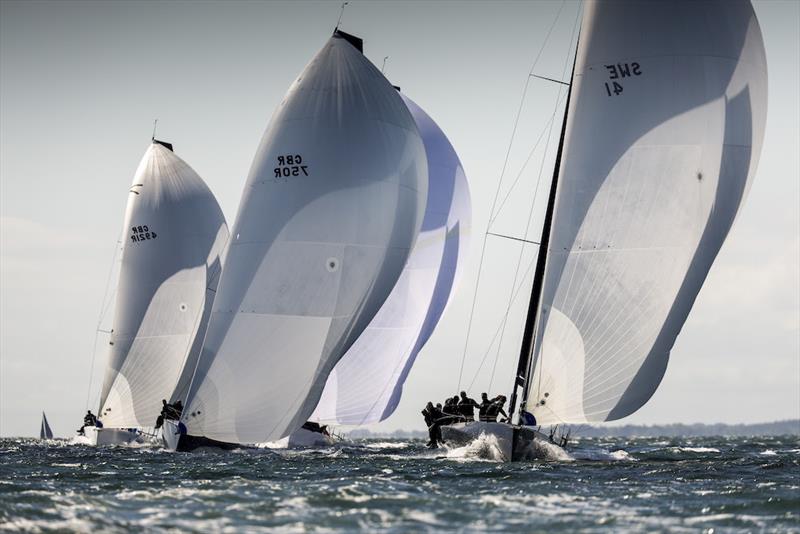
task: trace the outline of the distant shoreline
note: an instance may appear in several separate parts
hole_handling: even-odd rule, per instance
[[[661,425],[569,425],[573,436],[578,437],[694,437],[717,436],[761,436],[800,435],[800,419],[791,419],[772,422],[745,424],[705,424],[701,423],[689,424],[680,423]],[[404,439],[415,438],[427,438],[427,432],[416,430],[412,431],[398,430],[391,432],[373,432],[367,429],[356,428],[349,431],[342,432],[349,438],[398,438]]]

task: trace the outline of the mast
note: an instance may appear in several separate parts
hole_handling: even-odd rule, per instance
[[[572,92],[579,40],[578,38],[568,92],[551,185],[540,241],[539,251],[523,335],[515,380],[509,406],[509,418],[513,418],[516,407],[518,388],[523,386],[523,395],[520,405],[520,412],[518,416],[518,424],[522,424],[522,411],[526,406],[528,389],[525,384],[529,377],[529,371],[532,367],[532,361],[534,346],[534,337],[539,325],[541,297],[543,290],[545,270],[555,204],[566,130],[569,109]]]

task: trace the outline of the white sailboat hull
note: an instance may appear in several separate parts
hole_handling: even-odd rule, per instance
[[[119,445],[133,443],[141,443],[143,440],[140,432],[136,429],[84,427],[84,437],[88,444],[95,446],[100,446]]]
[[[549,443],[548,437],[530,427],[514,426],[506,423],[473,421],[475,422],[457,423],[440,427],[443,439],[449,444],[464,446],[481,437],[481,435],[490,436],[495,438],[504,461],[515,461],[535,459],[541,457],[539,453],[540,447],[537,447],[537,442]]]
[[[176,451],[180,437],[180,433],[178,430],[178,421],[166,420],[162,424],[162,440],[165,448],[172,451]]]
[[[288,438],[288,448],[301,448],[324,447],[329,446],[334,444],[334,440],[331,436],[323,434],[319,432],[315,432],[302,428],[300,428],[291,433]]]

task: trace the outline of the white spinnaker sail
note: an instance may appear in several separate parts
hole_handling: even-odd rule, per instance
[[[764,133],[767,93],[765,52],[758,23],[749,1],[719,0],[698,2],[629,0],[586,3],[577,58],[541,305],[542,320],[535,343],[539,361],[529,382],[529,405],[540,423],[603,421],[628,416],[648,401],[662,379],[672,347],[747,192],[757,164]]]
[[[154,142],[147,150],[138,167],[130,190],[125,218],[123,249],[109,357],[100,400],[100,417],[106,427],[134,427],[153,426],[162,406],[161,399],[171,400],[184,368],[194,370],[200,347],[194,340],[205,332],[209,313],[203,313],[211,303],[220,269],[220,255],[227,241],[228,233],[223,214],[212,192],[192,168],[162,144]]]
[[[404,382],[418,354],[436,327],[464,267],[471,215],[469,187],[457,154],[442,130],[422,109],[406,96],[402,95],[418,127],[425,146],[428,168],[428,197],[421,230],[402,275],[377,315],[330,374],[312,420],[348,425],[368,424],[384,420],[394,412],[400,400]]]
[[[374,317],[399,278],[421,225],[427,191],[427,170],[423,142],[412,117],[396,90],[356,47],[338,33],[333,36],[299,76],[271,120],[255,158],[242,197],[201,358],[184,413],[189,433],[227,442],[246,443],[269,441],[284,437],[304,423],[315,408],[330,371]]]
[[[40,429],[40,439],[53,439],[53,433],[44,412],[42,412],[42,419]]]

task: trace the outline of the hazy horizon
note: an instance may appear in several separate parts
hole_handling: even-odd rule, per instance
[[[340,2],[170,2],[166,3],[18,2],[0,2],[0,436],[36,435],[43,409],[56,435],[71,435],[85,411],[93,344],[106,281],[122,223],[129,184],[150,139],[154,119],[158,117],[158,137],[174,143],[175,152],[200,174],[218,198],[229,225],[233,224],[244,181],[264,129],[288,87],[329,36],[339,15]],[[765,41],[769,78],[768,114],[764,146],[751,191],[674,347],[665,378],[650,402],[634,415],[608,425],[677,423],[742,424],[800,419],[800,35],[800,2],[754,2]],[[467,269],[436,332],[420,354],[395,415],[370,430],[422,429],[420,411],[427,400],[440,400],[456,391],[482,239],[527,73],[561,5],[560,1],[471,3],[349,2],[341,29],[364,38],[365,54],[379,67],[387,55],[386,75],[439,123],[460,156],[472,191],[473,221]],[[495,383],[477,368],[499,323],[505,305],[491,294],[507,294],[518,245],[492,242],[481,283],[462,384],[476,397],[484,390],[507,393],[517,352],[519,312],[509,325],[498,359]],[[502,188],[506,192],[555,105],[559,88],[552,83],[533,81],[530,88]],[[560,77],[578,4],[567,1],[537,68],[539,75]],[[537,153],[525,169],[499,224],[510,229],[526,205],[543,156]],[[92,403],[106,358],[102,336],[95,361]],[[544,158],[545,169],[552,159],[552,148]]]

